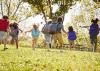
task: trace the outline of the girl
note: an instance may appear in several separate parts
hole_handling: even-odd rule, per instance
[[[69,26],[68,31],[69,29],[68,34],[68,39],[70,47],[70,48],[74,48],[74,40],[76,40],[76,35],[75,31],[74,31],[72,26]]]
[[[11,23],[10,26],[10,30],[9,35],[12,37],[11,44],[14,44],[14,40],[16,44],[16,49],[18,49],[18,40],[19,30],[22,32],[21,28],[20,30],[17,23],[13,22],[15,23]]]
[[[35,49],[36,43],[39,36],[39,32],[40,33],[38,29],[38,26],[34,24],[32,29],[28,31],[25,32],[31,32],[32,38],[32,48]]]
[[[97,17],[96,19],[91,21],[92,23],[90,26],[89,33],[92,46],[92,50],[95,52],[97,48],[97,44],[98,40],[97,42],[97,36],[99,33],[99,28],[98,21],[99,21]]]

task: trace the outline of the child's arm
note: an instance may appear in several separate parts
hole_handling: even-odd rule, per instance
[[[25,33],[33,31],[32,30],[32,29],[28,31],[25,31]]]
[[[17,30],[21,30],[19,31],[24,32],[20,29]]]
[[[62,30],[65,34],[68,34],[64,29],[63,27]]]

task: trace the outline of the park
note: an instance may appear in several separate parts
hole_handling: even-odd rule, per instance
[[[100,71],[100,0],[0,0],[0,71]],[[91,28],[95,23],[96,27]],[[47,26],[49,23],[49,27],[45,28],[46,24]],[[2,25],[6,23],[6,26]],[[55,25],[56,23],[56,27],[54,27]],[[56,29],[56,31],[53,30]]]

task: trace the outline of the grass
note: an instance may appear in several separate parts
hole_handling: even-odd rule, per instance
[[[14,46],[9,45],[8,47],[9,49],[5,51],[0,51],[0,71],[100,71],[100,53],[87,52],[83,51],[84,52],[79,51],[75,51],[63,50],[62,51],[55,49],[50,49],[50,51],[47,51],[47,49],[37,48],[34,50],[31,49],[33,48],[23,47],[19,47],[18,51]],[[0,47],[0,50],[4,49],[3,48],[2,44]]]

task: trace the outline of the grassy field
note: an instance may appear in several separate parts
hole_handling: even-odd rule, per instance
[[[9,49],[5,51],[2,51],[3,47],[1,44],[0,49],[0,71],[100,71],[100,53],[86,52],[84,51],[80,52],[82,51],[78,51],[62,50],[62,51],[55,49],[50,49],[50,51],[46,50],[48,49],[37,48],[34,50],[31,49],[33,48],[25,47],[19,47],[18,51],[14,46],[9,45],[8,47]]]

